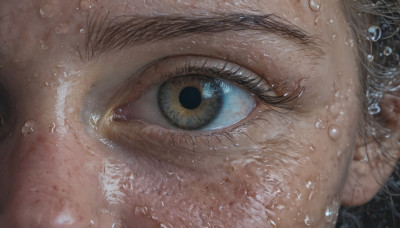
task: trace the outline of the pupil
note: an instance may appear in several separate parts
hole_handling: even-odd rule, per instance
[[[187,109],[194,109],[198,107],[201,103],[202,99],[202,96],[199,90],[193,87],[186,87],[180,92],[179,96],[179,100],[182,106]]]

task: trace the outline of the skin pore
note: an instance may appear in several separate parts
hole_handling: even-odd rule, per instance
[[[3,53],[0,64],[0,85],[4,88],[8,111],[5,135],[0,144],[0,223],[10,227],[261,227],[334,227],[360,123],[361,106],[354,44],[339,1],[321,1],[318,12],[310,8],[308,1],[277,0],[255,1],[201,1],[187,0],[141,1],[81,0],[8,1],[2,0],[0,4],[0,49]],[[276,94],[295,94],[301,87],[303,92],[287,104],[289,108],[275,107],[254,96],[257,106],[242,120],[217,130],[201,131],[177,130],[159,116],[149,114],[142,104],[157,108],[157,100],[149,98],[145,102],[134,103],[153,87],[165,81],[164,74],[197,59],[204,66],[220,66],[226,63],[239,65],[277,86]],[[277,33],[251,30],[227,31],[192,35],[131,45],[92,56],[88,55],[86,38],[90,30],[88,19],[116,18],[123,15],[153,17],[162,15],[209,18],[237,13],[257,15],[273,14],[288,21],[315,38],[314,46],[305,46],[296,40]],[[116,109],[131,102],[132,118],[124,121],[115,121],[112,116]],[[250,93],[248,88],[241,88]]]

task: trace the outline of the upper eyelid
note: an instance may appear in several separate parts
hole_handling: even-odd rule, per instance
[[[283,86],[274,88],[268,82],[264,77],[257,74],[243,66],[226,60],[217,59],[209,57],[197,56],[174,56],[161,59],[147,65],[125,84],[120,90],[121,92],[133,90],[136,94],[131,94],[130,97],[118,95],[114,97],[127,97],[116,106],[122,105],[136,99],[144,94],[150,89],[162,82],[174,77],[181,76],[188,74],[201,74],[213,77],[217,77],[232,81],[246,89],[257,97],[266,104],[275,108],[294,109],[293,101],[300,96],[304,88],[298,87],[294,89],[291,87],[284,89],[290,92],[284,95],[277,94],[276,90],[283,90]],[[146,89],[134,89],[137,81],[142,79],[151,81],[143,84]],[[243,76],[238,77],[239,73]]]

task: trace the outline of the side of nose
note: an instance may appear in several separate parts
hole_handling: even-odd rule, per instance
[[[92,225],[96,212],[92,209],[99,206],[98,193],[98,178],[93,173],[96,168],[90,160],[90,155],[76,143],[70,143],[75,139],[70,135],[62,136],[46,132],[42,133],[38,132],[29,135],[19,136],[8,146],[11,150],[5,152],[9,154],[0,163],[0,172],[7,174],[0,176],[0,223],[0,227],[11,228],[46,227],[96,227]]]

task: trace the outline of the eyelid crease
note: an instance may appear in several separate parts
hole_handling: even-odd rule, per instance
[[[205,74],[209,76],[224,78],[234,82],[244,87],[268,105],[278,108],[282,108],[291,110],[295,108],[291,103],[303,94],[305,90],[304,86],[297,85],[294,91],[286,92],[281,92],[287,90],[293,90],[293,86],[289,87],[287,86],[287,82],[283,82],[278,84],[272,85],[268,82],[268,78],[264,79],[264,78],[239,65],[225,61],[223,67],[217,68],[205,67],[210,59],[203,59],[204,63],[200,64],[193,63],[193,58],[188,58],[183,68],[176,68],[176,73],[169,73],[170,75],[163,75],[163,78],[170,78],[178,75],[193,74]],[[193,57],[197,59],[202,57]]]

